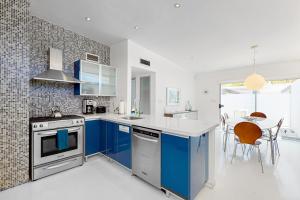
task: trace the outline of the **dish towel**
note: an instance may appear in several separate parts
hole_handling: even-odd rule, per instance
[[[58,130],[56,136],[57,146],[58,150],[63,150],[68,148],[69,147],[68,140],[68,130],[66,129],[61,129],[63,130]]]

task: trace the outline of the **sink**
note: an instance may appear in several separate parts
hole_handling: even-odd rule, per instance
[[[141,117],[129,116],[125,116],[127,117],[122,117],[122,119],[130,120],[134,120],[143,119]]]

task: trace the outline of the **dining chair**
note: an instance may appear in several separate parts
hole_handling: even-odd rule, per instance
[[[226,131],[226,125],[225,118],[222,114],[221,116],[221,122],[222,130],[225,131]]]
[[[233,129],[233,128],[228,126],[226,122],[228,119],[229,121],[229,117],[227,113],[223,113],[225,114],[221,115],[221,121],[223,133],[223,142],[224,152],[225,150],[225,143],[228,143],[229,137],[228,138],[227,136],[227,141],[225,141],[226,139],[226,134],[228,134],[228,137],[230,134],[234,134]]]
[[[225,120],[228,120],[229,119],[229,115],[226,113],[224,113]]]
[[[276,127],[276,131],[275,134],[271,136],[271,137],[270,139],[270,135],[266,134],[265,133],[261,139],[267,141],[267,145],[270,141],[271,138],[273,143],[273,144],[277,151],[279,156],[280,156],[280,153],[277,139],[278,137],[278,135],[279,133],[284,120],[284,118],[281,118],[278,123]]]
[[[252,117],[256,117],[267,118],[266,114],[261,112],[254,112],[249,115]]]
[[[262,173],[264,173],[264,172],[261,155],[260,146],[261,142],[257,139],[261,138],[262,134],[262,132],[261,128],[257,125],[253,123],[249,122],[241,122],[234,126],[234,132],[237,137],[235,140],[235,143],[234,150],[231,162],[232,164],[233,160],[236,156],[237,145],[239,145],[239,144],[243,146],[245,145],[249,145],[251,147],[257,148],[258,152],[258,159],[261,165]]]

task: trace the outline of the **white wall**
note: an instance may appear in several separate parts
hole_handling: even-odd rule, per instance
[[[155,87],[155,94],[151,95],[155,103],[155,109],[154,113],[161,116],[163,115],[166,104],[166,87],[173,87],[180,88],[181,92],[181,105],[179,106],[169,108],[167,109],[179,110],[184,109],[184,106],[187,100],[190,100],[195,107],[195,74],[182,68],[174,63],[163,57],[133,42],[129,40],[127,40],[120,43],[111,46],[111,65],[117,67],[121,69],[118,75],[118,94],[117,101],[121,99],[125,100],[127,105],[127,113],[130,113],[131,95],[131,71],[132,67],[145,69],[151,72],[155,73],[153,84],[151,87]],[[146,59],[151,61],[151,66],[150,68],[140,64],[140,58]],[[127,60],[123,57],[127,54]]]
[[[115,99],[114,103],[114,107],[118,107],[120,101],[125,101],[125,107],[127,103],[130,104],[130,97],[128,97],[128,91],[132,89],[127,88],[132,86],[131,85],[131,80],[127,78],[129,73],[130,75],[130,71],[128,69],[128,44],[127,40],[126,40],[119,43],[115,44],[110,47],[110,65],[116,67],[117,69],[117,96]]]
[[[300,80],[297,80],[292,84],[291,89],[291,128],[296,131],[294,132],[300,133]]]
[[[211,72],[205,72],[197,74],[196,83],[196,90],[197,108],[199,112],[202,117],[215,122],[219,122],[219,110],[218,106],[220,102],[220,83],[239,81],[243,81],[249,74],[253,72],[251,67],[244,67],[232,69],[215,71]],[[265,78],[270,80],[275,79],[279,79],[300,78],[300,61],[296,61],[292,62],[286,62],[273,64],[257,65],[257,73],[262,74]]]
[[[166,105],[166,87],[173,87],[180,88],[181,92],[181,102],[180,106],[170,107],[166,109],[179,110],[183,110],[186,102],[188,99],[195,106],[195,79],[195,74],[182,68],[174,63],[163,57],[135,43],[129,40],[128,45],[128,62],[130,67],[134,67],[147,68],[139,63],[141,57],[151,61],[151,69],[155,74],[155,114],[162,116],[164,112]]]

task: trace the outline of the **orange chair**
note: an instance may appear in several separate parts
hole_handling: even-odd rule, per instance
[[[261,131],[260,127],[253,123],[249,122],[241,122],[234,126],[234,132],[237,137],[232,158],[231,163],[236,155],[237,146],[238,144],[247,145],[254,147],[258,149],[258,158],[260,162],[262,170],[262,173],[264,173],[264,171],[262,161],[261,154],[259,146],[262,143],[257,139],[261,138],[262,134],[262,129]]]
[[[266,114],[265,114],[261,112],[254,112],[250,114],[250,116],[255,117],[267,118]]]

